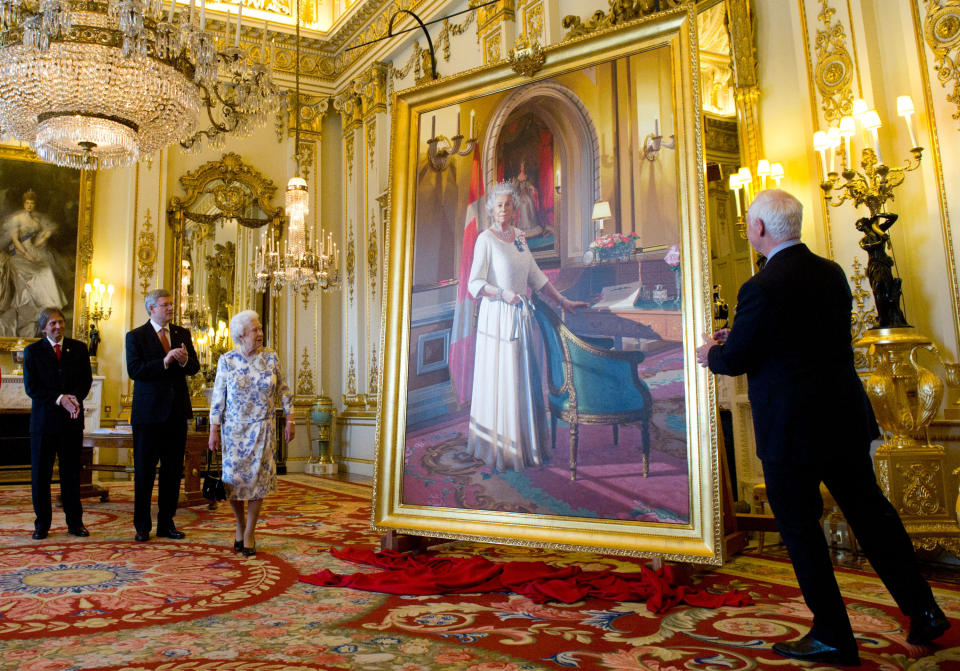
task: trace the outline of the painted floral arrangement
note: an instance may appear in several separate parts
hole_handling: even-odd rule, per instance
[[[678,271],[680,266],[680,252],[679,245],[675,244],[669,247],[664,257],[665,262],[671,270]]]
[[[590,249],[594,251],[599,259],[616,258],[623,258],[627,257],[634,251],[635,241],[640,237],[634,233],[614,233],[600,236],[590,243]]]

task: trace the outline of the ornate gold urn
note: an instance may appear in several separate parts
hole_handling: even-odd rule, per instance
[[[864,384],[885,440],[876,452],[874,459],[879,484],[900,515],[915,547],[930,550],[939,546],[957,555],[960,550],[960,529],[948,503],[948,492],[955,491],[944,465],[945,447],[929,443],[927,428],[938,412],[945,387],[938,376],[918,363],[917,356],[920,350],[929,350],[939,359],[939,352],[930,339],[913,328],[869,329],[854,346],[868,348],[867,355],[873,370]]]
[[[887,451],[904,447],[926,446],[928,442],[918,440],[915,435],[923,432],[936,415],[943,396],[943,382],[931,371],[917,363],[917,352],[922,349],[927,349],[939,357],[939,353],[931,340],[913,328],[869,329],[854,346],[867,348],[872,370],[866,382],[866,389],[878,421],[887,438],[880,450]]]

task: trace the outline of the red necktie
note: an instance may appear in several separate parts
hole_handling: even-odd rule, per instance
[[[159,332],[160,340],[164,350],[165,354],[169,352],[170,348],[170,344],[166,334],[166,327],[162,327]]]
[[[62,344],[58,343],[54,345],[55,353],[58,360],[60,360],[61,356],[61,345]]]

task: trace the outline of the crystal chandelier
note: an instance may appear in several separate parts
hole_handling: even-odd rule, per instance
[[[195,13],[194,1],[178,12],[173,0],[164,12],[163,0],[37,0],[36,6],[26,0],[0,0],[0,131],[30,145],[42,160],[72,168],[95,169],[128,166],[178,140],[185,149],[197,149],[205,138],[215,148],[223,143],[223,133],[247,132],[260,125],[279,108],[279,93],[271,80],[264,63],[249,64],[239,41],[242,9],[238,14],[235,44],[218,50],[212,35],[205,31],[205,1]],[[206,128],[198,128],[202,113],[210,120]]]
[[[306,223],[306,216],[309,212],[309,195],[306,181],[301,177],[300,124],[300,28],[299,14],[300,6],[298,1],[296,7],[295,105],[295,148],[294,152],[298,173],[289,180],[286,190],[285,207],[288,222],[286,246],[279,245],[267,226],[255,255],[254,284],[257,291],[262,292],[271,286],[277,292],[287,285],[298,295],[301,290],[308,292],[314,289],[331,290],[339,287],[339,249],[332,239],[332,234],[325,234],[322,229],[318,237],[312,241]]]

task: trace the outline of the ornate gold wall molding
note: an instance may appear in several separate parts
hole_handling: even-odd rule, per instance
[[[485,33],[481,40],[484,61],[484,65],[488,65],[499,62],[502,58],[502,28],[498,26],[497,28],[489,32]]]
[[[854,342],[858,341],[863,335],[865,331],[873,328],[876,324],[876,311],[871,307],[867,307],[867,303],[872,294],[861,286],[866,277],[863,271],[863,267],[858,257],[854,257],[852,262],[853,272],[849,277],[854,305],[851,315],[851,335]],[[858,348],[854,348],[855,365],[858,370],[866,372],[869,368],[869,361],[866,355],[865,348]]]
[[[952,119],[960,119],[960,45],[960,0],[923,0],[926,7],[926,15],[924,19],[924,37],[935,57],[934,67],[943,88],[952,85],[952,90],[946,95],[946,100],[958,109],[952,114]]]
[[[611,8],[609,13],[598,10],[594,12],[586,23],[582,22],[581,18],[575,15],[568,15],[563,18],[562,23],[563,27],[568,29],[564,41],[614,26],[626,22],[680,6],[689,0],[660,0],[659,4],[653,0],[619,0],[615,2],[610,2]]]
[[[321,135],[323,118],[330,108],[330,101],[328,96],[309,95],[301,93],[299,109],[300,113],[300,135],[312,140],[319,139]],[[296,118],[295,91],[287,91],[285,97],[286,102],[285,127],[288,138],[296,134]]]
[[[297,377],[295,388],[295,394],[300,397],[311,397],[315,395],[315,389],[313,379],[313,373],[307,347],[304,347],[303,355]]]
[[[817,91],[814,83],[815,71],[811,47],[812,40],[808,22],[806,0],[798,0],[798,10],[807,76],[808,97],[812,124],[816,128],[822,126],[817,101]],[[834,258],[833,239],[831,227],[831,216],[825,199],[819,198],[817,199],[822,221],[822,238],[824,242],[824,255],[829,258]]]
[[[520,4],[519,11],[521,17],[520,22],[522,35],[527,39],[528,43],[536,42],[542,45],[546,43],[546,36],[544,24],[544,8],[542,0],[534,0]]]
[[[388,2],[379,2],[369,0],[362,4],[348,22],[332,36],[329,42],[330,46],[337,51],[336,66],[341,73],[351,65],[363,59],[364,55],[375,45],[359,46],[386,36],[391,18],[400,8],[415,12],[423,4],[423,0],[392,0]],[[402,15],[394,25],[394,33],[410,25],[417,26],[412,20]]]
[[[368,392],[372,396],[376,396],[379,392],[379,384],[380,374],[378,358],[378,353],[376,345],[373,345],[370,359]]]
[[[507,20],[515,21],[516,9],[516,5],[515,0],[501,0],[500,2],[478,8],[476,12],[477,16],[478,32],[482,33],[495,24],[499,24]]]
[[[345,260],[346,279],[349,290],[349,301],[352,306],[354,299],[354,284],[356,263],[355,242],[353,232],[352,222],[348,222]]]
[[[351,87],[334,96],[333,103],[334,109],[340,113],[344,135],[346,136],[348,130],[352,130],[362,124],[363,114],[363,101]]]
[[[376,144],[376,121],[372,119],[366,124],[366,140],[369,166],[372,170],[375,164],[376,154],[375,150]]]
[[[832,20],[837,11],[830,6],[828,0],[820,0],[820,11],[817,19],[823,24],[823,28],[817,30],[815,44],[817,62],[814,71],[814,81],[821,98],[821,106],[824,118],[829,123],[838,122],[840,118],[851,114],[854,95],[852,85],[855,73],[855,67],[846,45],[847,39],[843,24]]]
[[[355,140],[353,130],[349,131],[345,131],[343,136],[344,144],[344,157],[346,164],[346,172],[348,181],[353,179],[354,153]]]
[[[353,349],[351,345],[349,355],[349,361],[348,365],[346,386],[348,395],[356,395],[357,391],[357,375]]]
[[[513,34],[513,29],[507,30],[508,21],[511,25],[516,21],[515,0],[501,0],[501,2],[476,9],[478,38],[483,56],[483,64],[487,65],[501,61],[505,56],[506,43],[509,35]]]
[[[386,112],[387,85],[389,66],[385,63],[379,62],[373,64],[362,76],[351,83],[351,90],[360,100],[362,118],[367,119],[380,112]]]
[[[368,274],[370,286],[370,292],[371,298],[376,296],[376,290],[378,282],[379,259],[378,248],[378,238],[376,222],[376,212],[371,209],[368,233],[367,258]]]
[[[930,143],[931,164],[934,173],[940,217],[941,231],[944,242],[943,246],[949,282],[955,341],[955,347],[960,347],[960,293],[952,229],[949,213],[937,118],[934,111],[933,91],[927,65],[927,55],[923,47],[923,30],[918,3],[914,1],[911,5],[918,60],[925,65],[919,69],[923,84],[924,107]]]
[[[197,169],[181,176],[179,181],[187,196],[182,200],[177,197],[171,198],[171,208],[176,206],[187,210],[203,193],[202,187],[211,181],[219,179],[226,185],[236,182],[246,185],[252,193],[252,197],[265,208],[271,202],[277,186],[257,169],[244,163],[242,158],[237,153],[227,152],[218,160],[208,162]],[[216,205],[225,216],[242,217],[246,203],[241,203],[232,197],[232,192],[225,192],[216,197]]]
[[[152,228],[151,213],[148,207],[138,237],[138,241],[136,249],[137,273],[141,288],[141,293],[144,297],[153,283],[157,253],[156,233]]]
[[[751,8],[750,0],[727,0],[727,15],[729,26],[731,52],[736,86],[746,88],[758,86],[759,80],[759,71],[755,33],[755,17]]]

